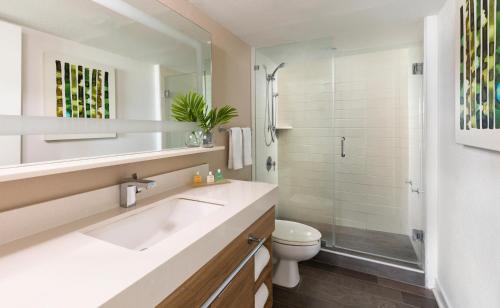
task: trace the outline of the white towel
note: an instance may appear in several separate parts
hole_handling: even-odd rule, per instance
[[[257,252],[254,257],[254,280],[257,281],[259,277],[263,270],[269,262],[270,258],[270,254],[268,249],[264,246],[262,246]]]
[[[252,165],[252,141],[251,128],[249,127],[244,127],[246,128],[242,128],[243,142],[243,162],[244,166],[248,166]]]
[[[269,291],[265,283],[262,283],[262,284],[259,288],[255,294],[255,308],[263,308],[265,305],[267,301],[267,299],[269,295]]]
[[[237,170],[243,168],[243,152],[242,135],[242,131],[240,127],[234,127],[229,129],[229,150],[228,165],[228,169]]]

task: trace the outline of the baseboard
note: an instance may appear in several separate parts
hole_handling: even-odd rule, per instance
[[[442,308],[454,308],[450,305],[450,301],[449,301],[447,296],[443,289],[442,289],[438,280],[436,278],[435,284],[435,288],[434,286],[433,292],[439,307]]]

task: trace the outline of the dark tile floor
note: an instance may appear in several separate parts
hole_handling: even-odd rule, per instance
[[[401,283],[371,275],[310,261],[300,263],[301,281],[297,287],[290,289],[274,286],[274,308],[329,308],[333,307],[366,308],[374,307],[379,308],[413,308],[417,307],[428,308],[437,308],[438,306],[431,291],[418,287]]]

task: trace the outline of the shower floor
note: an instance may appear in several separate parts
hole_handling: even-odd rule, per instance
[[[356,228],[340,226],[335,226],[335,246],[340,248],[349,249],[372,254],[406,261],[407,262],[418,263],[418,259],[410,240],[409,236],[400,234],[360,229]]]
[[[342,226],[335,226],[327,224],[322,224],[300,221],[317,229],[322,233],[322,240],[326,242],[326,248],[343,252],[350,251],[370,255],[379,260],[387,259],[393,261],[398,264],[418,268],[419,261],[409,237],[405,235],[392,233],[369,230]],[[331,243],[335,245],[332,247]]]

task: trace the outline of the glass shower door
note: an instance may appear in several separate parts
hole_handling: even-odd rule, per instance
[[[422,126],[421,102],[422,76],[414,76],[412,70],[412,62],[421,60],[421,48],[406,48],[402,49],[340,55],[335,57],[335,102],[334,119],[336,147],[335,157],[334,201],[336,242],[334,247],[375,257],[400,262],[404,265],[419,266],[422,255],[423,245],[413,239],[413,229],[421,230],[423,214],[420,195],[416,191],[421,184],[421,138]]]

